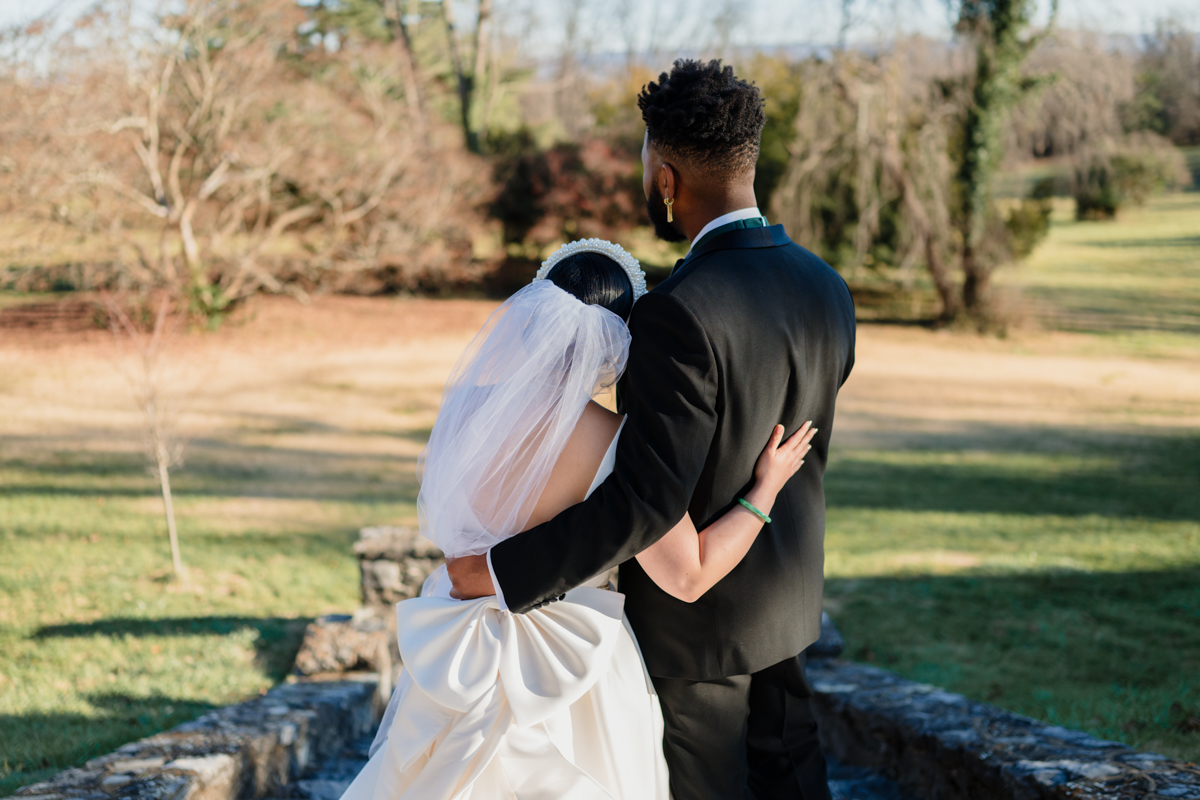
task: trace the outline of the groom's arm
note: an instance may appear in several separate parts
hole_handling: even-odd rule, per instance
[[[717,367],[707,336],[688,308],[667,294],[651,293],[638,302],[630,319],[632,341],[623,408],[628,418],[618,444],[615,470],[590,497],[543,524],[501,542],[490,550],[490,565],[509,610],[522,613],[631,558],[666,534],[684,516],[708,455],[716,424]]]

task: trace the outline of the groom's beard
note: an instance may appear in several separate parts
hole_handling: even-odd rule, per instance
[[[647,200],[646,211],[653,225],[655,234],[658,238],[668,242],[682,242],[687,240],[686,235],[675,228],[672,223],[667,222],[667,208],[657,182],[652,187],[651,193]]]

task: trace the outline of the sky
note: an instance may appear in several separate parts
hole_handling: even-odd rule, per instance
[[[839,0],[708,0],[708,8],[732,10],[729,44],[773,46],[803,43],[831,43],[837,38]],[[1061,0],[1060,23],[1063,27],[1115,33],[1137,34],[1151,31],[1157,19],[1174,14],[1194,29],[1200,28],[1200,12],[1195,3],[1178,0]],[[940,37],[948,33],[944,0],[854,0],[860,4],[873,2],[876,11],[856,27],[851,39],[870,40],[898,31],[918,32]],[[681,31],[696,21],[685,18],[704,4],[690,0],[604,0],[592,6],[606,10],[622,5],[631,8],[642,29],[649,25],[655,12],[660,30],[670,28]],[[57,7],[67,12],[87,6],[91,0],[0,0],[0,26],[23,22]],[[562,32],[563,9],[570,6],[570,0],[518,0],[540,20],[544,32],[539,36],[553,52],[550,41]],[[620,37],[615,30],[592,44],[594,51],[625,49]],[[590,21],[589,30],[608,30],[601,11],[600,16]]]

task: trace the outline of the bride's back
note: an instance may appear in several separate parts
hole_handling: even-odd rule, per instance
[[[550,474],[549,480],[537,501],[526,527],[528,529],[551,519],[562,511],[584,500],[621,425],[622,417],[592,401],[587,405]]]

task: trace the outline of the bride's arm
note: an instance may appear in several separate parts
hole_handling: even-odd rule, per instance
[[[689,515],[653,545],[636,556],[638,562],[653,581],[667,593],[686,602],[694,602],[730,572],[744,557],[763,526],[763,521],[740,503],[699,533]],[[784,427],[777,425],[755,468],[756,485],[744,496],[745,500],[769,517],[777,494],[786,482],[803,464],[803,457],[811,448],[809,443],[816,432],[809,421],[781,445]]]

